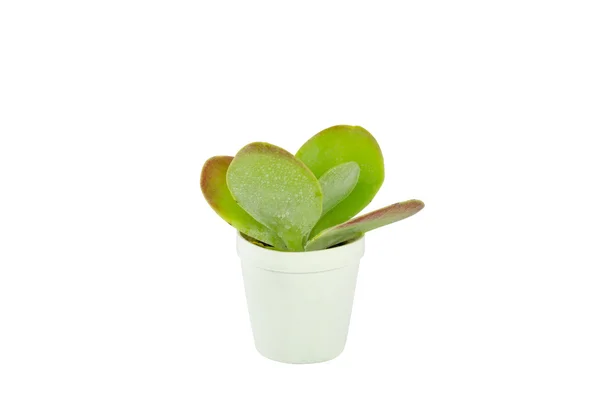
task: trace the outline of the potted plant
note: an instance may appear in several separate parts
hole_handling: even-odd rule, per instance
[[[309,363],[330,360],[341,353],[345,345],[350,318],[359,262],[364,252],[364,234],[371,230],[406,218],[420,211],[425,206],[420,200],[410,200],[394,204],[352,219],[357,214],[370,203],[384,181],[384,163],[380,147],[372,135],[362,127],[341,125],[325,129],[308,140],[294,155],[270,143],[256,142],[243,147],[234,157],[216,156],[207,160],[202,169],[200,183],[204,197],[217,214],[238,230],[237,249],[241,260],[247,301],[256,348],[262,355],[274,360],[290,363]]]

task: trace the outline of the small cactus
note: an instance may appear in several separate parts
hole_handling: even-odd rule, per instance
[[[255,244],[265,247],[283,251],[311,251],[325,249],[351,241],[374,229],[412,216],[424,207],[423,201],[410,200],[392,205],[352,219],[357,214],[369,204],[383,183],[384,177],[383,157],[379,145],[372,135],[362,127],[339,125],[323,130],[304,144],[295,156],[283,149],[269,143],[257,142],[245,146],[234,157],[224,156],[213,157],[206,161],[201,173],[200,184],[203,195],[215,212]]]

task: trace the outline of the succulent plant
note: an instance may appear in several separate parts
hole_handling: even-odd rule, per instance
[[[215,156],[206,161],[201,172],[200,184],[203,195],[215,212],[244,235],[250,241],[258,245],[282,251],[311,251],[325,249],[351,241],[374,229],[412,216],[424,207],[423,201],[410,200],[395,204],[352,219],[357,214],[371,202],[384,181],[384,165],[381,150],[375,138],[363,127],[340,125],[328,128],[315,135],[302,146],[295,156],[280,147],[264,142],[249,143],[234,156]]]

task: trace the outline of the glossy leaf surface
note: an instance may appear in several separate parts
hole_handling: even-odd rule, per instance
[[[310,234],[311,237],[326,229],[347,221],[367,206],[371,201],[383,183],[384,177],[384,166],[382,153],[376,140],[367,130],[358,126],[339,125],[325,129],[314,136],[303,145],[296,154],[297,158],[307,165],[318,179],[330,169],[341,164],[353,161],[357,163],[360,168],[360,174],[356,186],[349,195],[328,212],[324,214]]]
[[[267,143],[257,142],[246,146],[239,151],[231,163],[227,172],[227,184],[232,195],[238,204],[254,218],[272,230],[283,240],[290,251],[301,251],[309,233],[319,219],[322,209],[322,193],[318,180],[306,166],[291,154],[283,149]]]
[[[321,176],[319,180],[323,194],[323,208],[321,217],[332,209],[350,194],[356,185],[360,174],[360,168],[356,162],[347,162],[334,167]]]

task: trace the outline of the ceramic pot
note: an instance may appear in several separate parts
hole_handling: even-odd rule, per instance
[[[258,352],[270,359],[286,363],[314,363],[330,360],[336,357],[343,351],[346,341],[350,320],[359,263],[364,251],[364,237],[345,245],[324,250],[307,252],[282,252],[260,247],[248,241],[238,233],[237,240],[237,251],[241,260],[245,290],[253,335]]]

